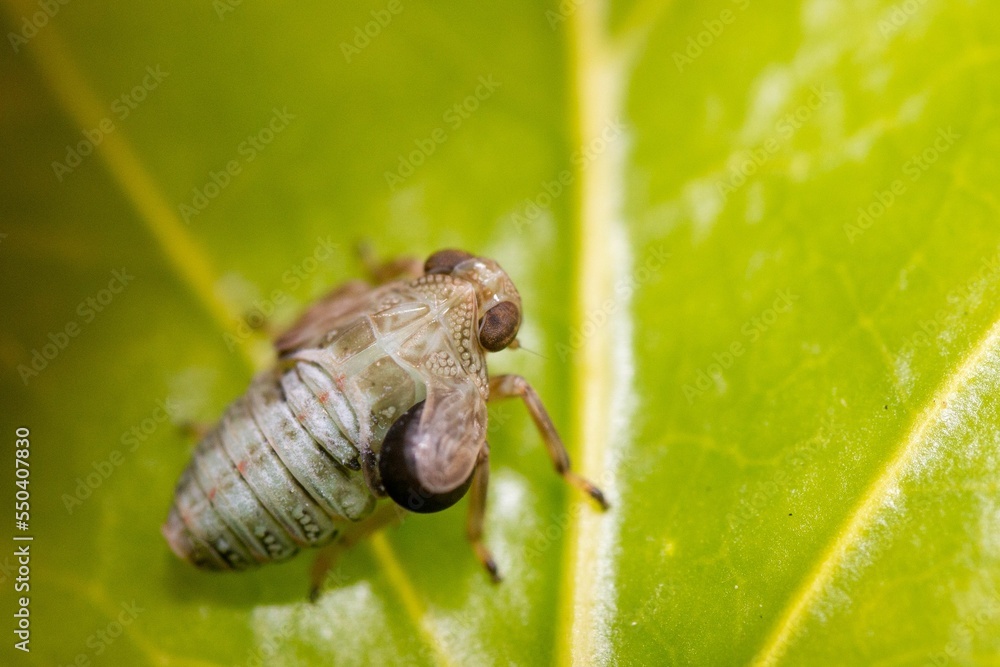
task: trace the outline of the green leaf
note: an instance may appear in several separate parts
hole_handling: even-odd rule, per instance
[[[30,535],[31,654],[16,651],[9,633],[0,652],[4,664],[499,664],[992,664],[1000,660],[1000,504],[996,397],[1000,391],[1000,228],[997,213],[1000,24],[993,6],[980,2],[590,2],[416,5],[404,0],[345,7],[312,4],[279,9],[225,0],[144,8],[6,0],[4,11],[2,180],[3,414],[5,508],[15,501],[14,428],[30,427],[31,514]],[[603,515],[557,478],[521,405],[491,407],[492,471],[486,537],[506,580],[493,587],[464,541],[464,509],[410,518],[343,555],[318,605],[305,601],[311,555],[234,577],[200,573],[171,555],[158,530],[193,444],[176,425],[216,418],[269,357],[267,337],[241,324],[282,323],[333,285],[361,274],[352,247],[367,238],[384,257],[454,246],[495,258],[511,273],[525,300],[524,351],[495,354],[491,371],[522,373],[536,386],[568,442],[577,470],[601,483],[614,507]],[[5,591],[17,584],[16,559],[8,548],[0,563]]]

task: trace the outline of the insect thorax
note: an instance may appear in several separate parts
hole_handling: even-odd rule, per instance
[[[359,317],[318,348],[296,352],[291,358],[297,365],[299,374],[303,374],[303,364],[319,368],[331,382],[314,381],[312,388],[317,395],[338,391],[350,404],[350,411],[358,420],[345,419],[327,405],[327,412],[345,428],[345,434],[359,447],[368,444],[376,452],[384,435],[395,419],[425,397],[427,384],[472,382],[486,400],[488,392],[488,380],[484,353],[476,338],[476,310],[474,290],[468,282],[445,275],[429,275],[398,285],[383,293],[369,314]]]

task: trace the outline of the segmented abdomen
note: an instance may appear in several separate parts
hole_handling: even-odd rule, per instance
[[[386,431],[396,418],[425,397],[425,387],[412,362],[392,353],[413,330],[419,330],[428,311],[426,304],[403,304],[374,316],[363,316],[332,337],[323,347],[300,350],[287,359],[288,369],[259,375],[244,395],[231,404],[215,429],[198,445],[176,488],[174,503],[162,532],[178,556],[206,569],[241,569],[290,557],[302,547],[319,546],[335,538],[343,524],[363,518],[373,510],[376,500],[364,479],[358,458],[364,442],[377,452]]]
[[[359,520],[371,512],[376,502],[361,474],[356,443],[382,437],[379,411],[400,414],[416,400],[413,382],[393,360],[382,356],[348,378],[341,372],[332,374],[320,364],[302,361],[279,377],[271,373],[257,378],[246,394],[231,405],[217,427],[198,446],[177,487],[174,503],[163,532],[175,553],[201,567],[212,569],[239,569],[292,556],[299,548],[321,545],[335,538],[344,522]],[[403,401],[399,407],[388,406],[371,394],[377,383],[392,404]],[[371,374],[383,377],[373,384]]]

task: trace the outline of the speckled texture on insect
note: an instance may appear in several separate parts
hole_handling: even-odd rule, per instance
[[[279,365],[255,377],[246,393],[230,405],[219,422],[199,444],[179,481],[163,533],[176,555],[202,568],[220,570],[238,570],[290,557],[303,547],[320,546],[367,522],[374,530],[377,501],[387,496],[405,510],[424,513],[447,509],[471,489],[468,536],[485,568],[498,580],[496,564],[480,541],[488,480],[487,399],[522,397],[541,433],[558,473],[606,506],[601,491],[571,471],[565,449],[538,396],[522,376],[488,376],[485,353],[515,346],[521,315],[521,300],[511,280],[495,261],[454,249],[433,253],[414,277],[374,286],[356,280],[345,284],[309,308],[292,328],[276,341]]]

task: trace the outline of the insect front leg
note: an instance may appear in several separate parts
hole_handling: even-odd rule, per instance
[[[499,583],[502,579],[492,555],[482,542],[482,537],[486,503],[489,472],[489,443],[484,443],[479,455],[473,474],[473,480],[469,492],[469,508],[467,520],[467,536],[477,556],[495,583]]]
[[[490,398],[509,398],[518,397],[522,399],[542,437],[556,471],[568,482],[585,492],[599,504],[603,510],[609,509],[609,505],[602,491],[591,482],[571,470],[569,456],[557,431],[538,395],[524,377],[510,374],[496,376],[490,379]]]

